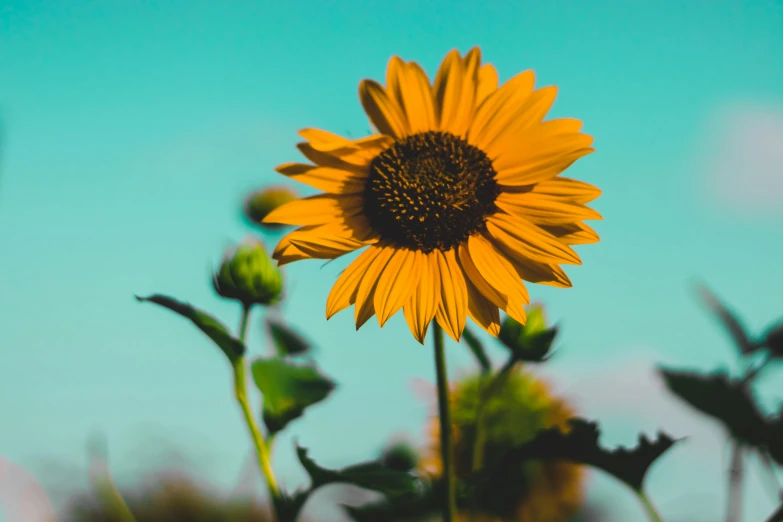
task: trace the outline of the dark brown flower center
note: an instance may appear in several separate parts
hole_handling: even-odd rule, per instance
[[[446,251],[462,243],[471,235],[485,229],[486,217],[496,211],[495,200],[499,192],[492,163],[485,153],[457,136],[444,132],[430,131],[413,135],[399,141],[372,160],[365,192],[365,213],[372,227],[385,239],[398,246],[428,252],[436,249]]]

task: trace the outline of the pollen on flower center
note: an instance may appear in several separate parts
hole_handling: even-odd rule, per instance
[[[413,135],[399,141],[372,160],[365,190],[365,214],[374,230],[398,246],[428,252],[436,249],[445,251],[463,242],[471,235],[485,228],[486,217],[496,211],[495,200],[499,192],[491,160],[483,151],[450,133],[431,131]]]

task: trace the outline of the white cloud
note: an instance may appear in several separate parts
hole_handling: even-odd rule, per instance
[[[739,104],[720,110],[709,123],[709,128],[702,152],[702,173],[706,181],[708,194],[727,210],[749,214],[783,214],[783,105]]]

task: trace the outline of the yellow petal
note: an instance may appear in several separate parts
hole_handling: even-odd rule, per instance
[[[449,250],[445,252],[438,252],[437,259],[441,282],[441,301],[436,313],[436,319],[445,332],[458,343],[464,328],[467,315],[467,288],[464,275],[457,261],[454,250]]]
[[[487,99],[487,97],[498,89],[499,81],[497,70],[492,64],[485,64],[479,68],[475,105],[478,107]]]
[[[555,100],[557,92],[557,87],[545,87],[535,91],[527,98],[522,106],[515,110],[507,125],[497,128],[497,133],[493,139],[485,144],[483,149],[489,157],[494,159],[501,155],[509,149],[514,149],[522,147],[528,147],[528,135],[546,133],[552,134],[554,129],[559,135],[567,131],[573,134],[578,132],[582,127],[582,122],[571,118],[564,118],[541,123]],[[578,128],[574,129],[574,123],[578,124]]]
[[[419,284],[422,271],[422,266],[425,260],[423,252],[398,248],[393,254],[378,281],[374,296],[374,305],[379,323],[381,327],[404,305]]]
[[[363,276],[358,286],[356,294],[355,309],[354,311],[357,331],[368,320],[375,314],[374,297],[380,275],[396,250],[393,246],[384,246],[376,257],[369,263]]]
[[[422,271],[419,283],[403,309],[406,320],[411,331],[416,339],[423,344],[429,326],[435,315],[440,303],[440,288],[441,284],[440,275],[437,265],[437,254],[433,252],[429,254],[423,254]]]
[[[594,148],[583,148],[559,155],[555,154],[547,158],[541,157],[527,160],[516,167],[498,171],[496,178],[499,184],[506,186],[524,186],[551,179],[563,172],[579,159],[594,152]]]
[[[290,235],[297,231],[293,231],[284,236],[281,239],[273,252],[272,257],[274,259],[278,262],[278,266],[283,266],[292,262],[308,259],[312,257],[303,252],[289,241]]]
[[[533,192],[517,193],[502,192],[496,199],[495,203],[499,208],[512,215],[532,222],[539,225],[558,225],[572,223],[579,220],[592,219],[601,219],[601,215],[593,209],[562,197],[544,195]]]
[[[303,253],[315,259],[333,259],[372,243],[377,242],[377,234],[371,239],[360,239],[356,232],[340,223],[331,223],[321,226],[314,226],[304,227],[289,234],[289,242]]]
[[[468,239],[468,249],[470,258],[481,275],[488,284],[506,297],[508,302],[522,300],[525,304],[529,303],[529,294],[510,261],[498,251],[494,247],[483,235],[475,234]]]
[[[399,56],[393,56],[389,61],[386,72],[386,85],[385,89],[387,94],[397,105],[400,109],[404,109],[404,106],[402,102],[402,88],[405,63]]]
[[[434,84],[435,110],[438,122],[438,129],[462,137],[467,134],[474,108],[480,58],[480,52],[477,47],[468,52],[464,61],[460,56],[457,50],[453,50],[446,56],[437,73]]]
[[[274,210],[263,219],[262,223],[270,223],[294,225],[318,225],[333,222],[340,222],[351,216],[355,216],[362,211],[363,197],[355,195],[342,195],[320,194],[286,203]]]
[[[514,122],[513,130],[517,132],[531,127],[542,122],[555,100],[558,90],[556,86],[547,86],[533,92],[529,97]]]
[[[469,142],[486,152],[487,148],[503,131],[507,127],[512,123],[516,113],[523,105],[533,91],[535,76],[532,71],[524,71],[511,79],[498,89],[491,93],[477,109],[468,134]]]
[[[277,172],[297,181],[326,192],[338,194],[354,193],[364,191],[366,175],[353,171],[343,170],[298,163],[286,163],[275,168]]]
[[[355,302],[359,284],[367,271],[369,266],[381,252],[381,248],[372,246],[363,252],[342,272],[333,286],[327,299],[326,312],[327,319],[329,319],[338,312],[348,307]]]
[[[500,211],[487,219],[487,229],[490,235],[508,249],[515,252],[524,257],[545,263],[581,264],[579,257],[572,249],[547,232],[526,220],[514,217]]]
[[[542,228],[550,233],[567,245],[596,243],[600,240],[599,235],[590,227],[583,223],[571,223],[571,224],[555,226],[543,226]]]
[[[299,131],[298,134],[310,143],[315,150],[327,152],[353,146],[351,140],[330,132],[324,130],[313,128],[306,128]]]
[[[466,280],[474,286],[484,296],[497,307],[502,309],[513,318],[523,324],[524,324],[526,316],[523,306],[526,302],[521,295],[512,297],[508,296],[489,284],[480,273],[476,267],[470,255],[467,244],[462,244],[459,248],[459,258],[461,266],[466,275]]]
[[[581,204],[589,203],[599,197],[603,193],[600,189],[594,186],[584,182],[564,177],[559,176],[540,182],[533,186],[532,192],[539,194],[566,198]]]
[[[497,248],[509,254],[509,259],[512,263],[520,277],[524,280],[533,283],[562,288],[568,288],[572,286],[572,283],[561,267],[556,264],[547,264],[534,261],[515,254],[504,249],[503,245],[495,242],[493,242]]]
[[[305,157],[316,165],[341,170],[347,170],[362,175],[368,175],[371,158],[369,160],[366,149],[354,149],[353,154],[337,155],[335,151],[329,152],[319,151],[315,149],[308,143],[298,143],[296,146]]]
[[[366,113],[371,122],[379,132],[397,138],[401,138],[407,135],[408,129],[404,117],[400,108],[394,100],[390,98],[382,86],[373,80],[363,80],[360,84],[360,99]]]
[[[494,337],[498,337],[500,330],[500,320],[498,307],[480,293],[472,283],[466,280],[468,295],[468,314],[473,321]]]
[[[401,76],[399,104],[403,107],[409,130],[411,134],[429,131],[436,129],[436,122],[432,88],[424,71],[414,61],[404,65]]]

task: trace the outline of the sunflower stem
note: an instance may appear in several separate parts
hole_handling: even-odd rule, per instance
[[[253,415],[247,398],[246,371],[246,364],[244,356],[240,356],[233,362],[234,378],[234,392],[236,399],[240,406],[246,423],[251,435],[256,451],[259,467],[266,480],[270,493],[275,500],[280,499],[280,491],[271,465],[270,450]],[[244,343],[250,311],[250,306],[243,306],[239,332],[239,339]]]
[[[453,457],[451,419],[449,403],[448,377],[447,377],[443,330],[437,322],[433,321],[433,330],[436,372],[437,376],[438,398],[440,424],[441,452],[443,467],[443,477],[445,481],[445,497],[443,507],[443,522],[453,522],[456,514],[456,492],[455,475],[453,465]]]
[[[651,522],[664,522],[661,516],[648,496],[641,490],[633,490],[640,501],[650,521]]]
[[[473,447],[472,456],[472,471],[477,471],[483,466],[484,454],[484,447],[486,443],[486,406],[488,402],[499,390],[504,383],[511,370],[517,361],[512,357],[505,364],[492,378],[489,384],[482,391],[477,410],[476,417],[476,434]]]

